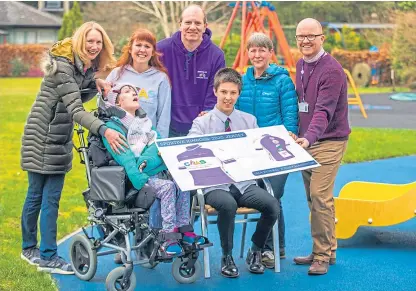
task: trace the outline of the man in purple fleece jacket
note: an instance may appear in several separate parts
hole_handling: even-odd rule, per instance
[[[211,41],[212,32],[207,27],[206,15],[200,6],[196,5],[190,5],[183,11],[180,22],[180,29],[170,37],[160,41],[157,45],[157,49],[162,55],[161,59],[168,70],[168,74],[171,81],[172,89],[171,97],[172,101],[171,110],[170,137],[181,136],[186,136],[190,129],[193,121],[201,112],[210,110],[216,105],[216,98],[213,92],[213,88],[214,76],[217,71],[225,66],[224,52]]]
[[[323,34],[321,25],[316,19],[306,18],[299,23],[296,30],[297,46],[304,57],[297,63],[296,74],[296,88],[299,100],[299,137],[296,141],[312,155],[322,166],[302,172],[308,202],[311,213],[311,232],[313,240],[313,253],[305,257],[296,257],[294,260],[296,264],[310,264],[308,275],[321,275],[327,273],[329,264],[335,264],[337,244],[335,234],[335,214],[333,192],[335,178],[348,142],[348,137],[351,132],[348,121],[347,83],[345,74],[340,64],[330,55],[324,51],[322,47],[325,38]]]

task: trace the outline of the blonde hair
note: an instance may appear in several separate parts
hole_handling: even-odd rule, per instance
[[[94,66],[98,69],[98,72],[102,73],[109,70],[114,69],[116,61],[113,55],[114,53],[114,48],[112,43],[110,39],[105,31],[102,26],[95,22],[91,21],[90,22],[86,22],[77,29],[74,34],[72,38],[72,42],[73,48],[74,53],[78,55],[81,60],[84,64],[88,64],[90,61],[87,57],[87,53],[85,48],[86,38],[87,34],[92,30],[96,30],[101,33],[103,41],[103,47],[101,51],[97,57],[93,62]]]

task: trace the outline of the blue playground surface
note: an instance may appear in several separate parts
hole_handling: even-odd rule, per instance
[[[307,276],[308,266],[296,266],[293,262],[294,257],[300,255],[308,255],[311,251],[309,215],[302,179],[300,173],[294,173],[289,175],[283,202],[286,226],[286,259],[281,261],[281,273],[276,273],[268,269],[264,275],[250,274],[246,268],[244,260],[238,257],[241,237],[241,224],[236,224],[234,257],[241,273],[238,279],[223,278],[219,273],[221,252],[216,225],[209,225],[209,237],[215,245],[210,248],[211,268],[211,279],[201,278],[193,284],[183,285],[176,282],[171,274],[171,264],[159,264],[153,271],[135,265],[137,283],[136,290],[263,290],[327,290],[332,291],[377,290],[412,291],[416,289],[416,218],[398,225],[383,228],[361,227],[351,239],[338,241],[337,264],[330,267],[328,274],[323,276]],[[334,193],[336,197],[343,185],[351,181],[362,181],[399,184],[414,182],[416,178],[416,156],[410,156],[341,166],[335,185]],[[105,279],[109,272],[117,266],[112,261],[113,255],[99,257],[97,274],[90,282],[80,281],[76,276],[54,275],[60,290],[105,290]],[[59,245],[59,254],[67,259],[70,238]],[[254,229],[254,223],[249,223],[247,233],[251,234]],[[251,245],[248,234],[246,245]],[[200,222],[196,221],[196,228],[198,231]],[[200,258],[202,264],[202,252]]]

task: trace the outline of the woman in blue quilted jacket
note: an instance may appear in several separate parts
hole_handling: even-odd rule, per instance
[[[274,52],[273,48],[273,44],[269,37],[262,33],[253,33],[250,37],[247,43],[248,56],[251,62],[252,66],[247,69],[246,73],[243,77],[243,85],[241,94],[235,107],[240,110],[254,115],[257,119],[259,127],[264,127],[278,125],[284,125],[288,131],[297,134],[298,132],[298,100],[294,85],[286,69],[270,63],[271,58]],[[279,200],[280,207],[279,228],[279,236],[280,258],[285,258],[285,229],[283,212],[281,202],[288,174],[284,174],[269,178],[274,192],[275,197]],[[270,235],[262,254],[262,261],[265,266],[269,268],[274,268],[274,262],[272,238]]]

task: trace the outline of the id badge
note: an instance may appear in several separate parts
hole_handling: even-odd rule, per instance
[[[299,112],[304,113],[308,113],[309,110],[309,106],[307,102],[301,102],[298,104],[299,108]]]

